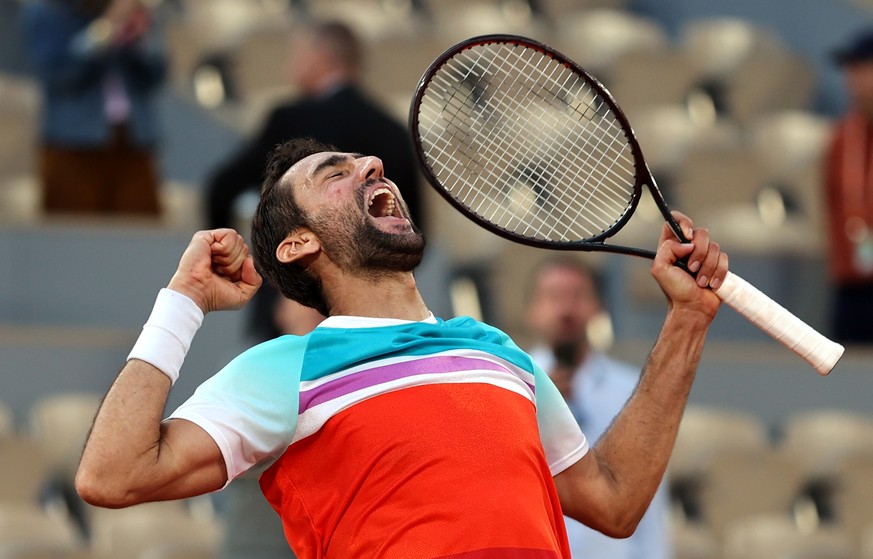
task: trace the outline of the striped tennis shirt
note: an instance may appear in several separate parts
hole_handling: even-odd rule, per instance
[[[259,475],[265,496],[281,517],[288,541],[299,558],[484,559],[553,559],[570,557],[553,476],[579,460],[588,450],[587,441],[557,390],[542,370],[501,331],[467,317],[416,322],[334,315],[305,336],[284,336],[247,350],[201,386],[169,417],[194,421],[215,440],[225,459],[229,481],[245,473]]]

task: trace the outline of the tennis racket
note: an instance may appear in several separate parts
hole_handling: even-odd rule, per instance
[[[629,221],[646,186],[662,214],[680,240],[687,242],[649,170],[627,118],[605,86],[571,60],[547,46],[527,38],[509,35],[488,35],[468,39],[448,49],[431,64],[419,82],[410,108],[410,124],[419,161],[430,184],[460,211],[476,223],[510,240],[542,248],[612,252],[652,258],[656,255],[650,250],[605,243]],[[744,280],[730,272],[715,292],[724,302],[810,363],[823,376],[830,372],[845,349],[825,337]]]

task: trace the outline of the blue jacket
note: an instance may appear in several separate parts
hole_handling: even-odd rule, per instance
[[[36,0],[24,4],[22,8],[22,23],[28,48],[35,65],[43,97],[41,136],[43,143],[73,147],[100,147],[110,140],[111,127],[104,113],[104,78],[112,70],[121,77],[129,100],[130,112],[127,123],[132,140],[139,146],[152,147],[158,138],[156,118],[153,111],[154,94],[163,81],[166,71],[165,58],[153,30],[134,44],[123,47],[93,48],[85,38],[85,30],[93,19],[76,11],[70,1]]]

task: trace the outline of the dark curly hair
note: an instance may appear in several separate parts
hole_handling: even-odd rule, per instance
[[[297,204],[291,185],[283,182],[283,177],[290,167],[302,159],[317,153],[340,151],[334,146],[309,138],[297,138],[280,144],[272,152],[268,161],[265,180],[262,187],[260,200],[251,225],[252,248],[256,269],[273,286],[285,296],[305,306],[313,308],[325,316],[330,314],[320,279],[314,276],[299,262],[281,263],[276,257],[275,252],[280,243],[291,233],[298,229],[309,225],[308,215]]]

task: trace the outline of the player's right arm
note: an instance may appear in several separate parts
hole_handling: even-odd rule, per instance
[[[224,457],[214,439],[199,426],[184,420],[161,421],[174,374],[178,374],[179,357],[175,372],[167,363],[169,353],[184,354],[203,316],[210,311],[241,308],[262,284],[244,240],[232,229],[219,229],[195,234],[166,290],[158,296],[170,318],[152,328],[162,342],[139,352],[141,337],[130,359],[119,374],[102,403],[85,446],[76,478],[76,490],[85,501],[98,506],[117,508],[149,501],[185,498],[222,488],[228,478]],[[180,331],[188,329],[188,340],[180,339]]]
[[[162,414],[170,388],[169,378],[160,370],[146,362],[134,359],[124,367],[103,401],[86,444],[76,478],[76,489],[84,501],[96,506],[118,508],[151,501],[185,498],[217,490],[225,484],[227,476],[222,455],[212,438],[198,426],[186,421],[172,421],[161,424]]]

